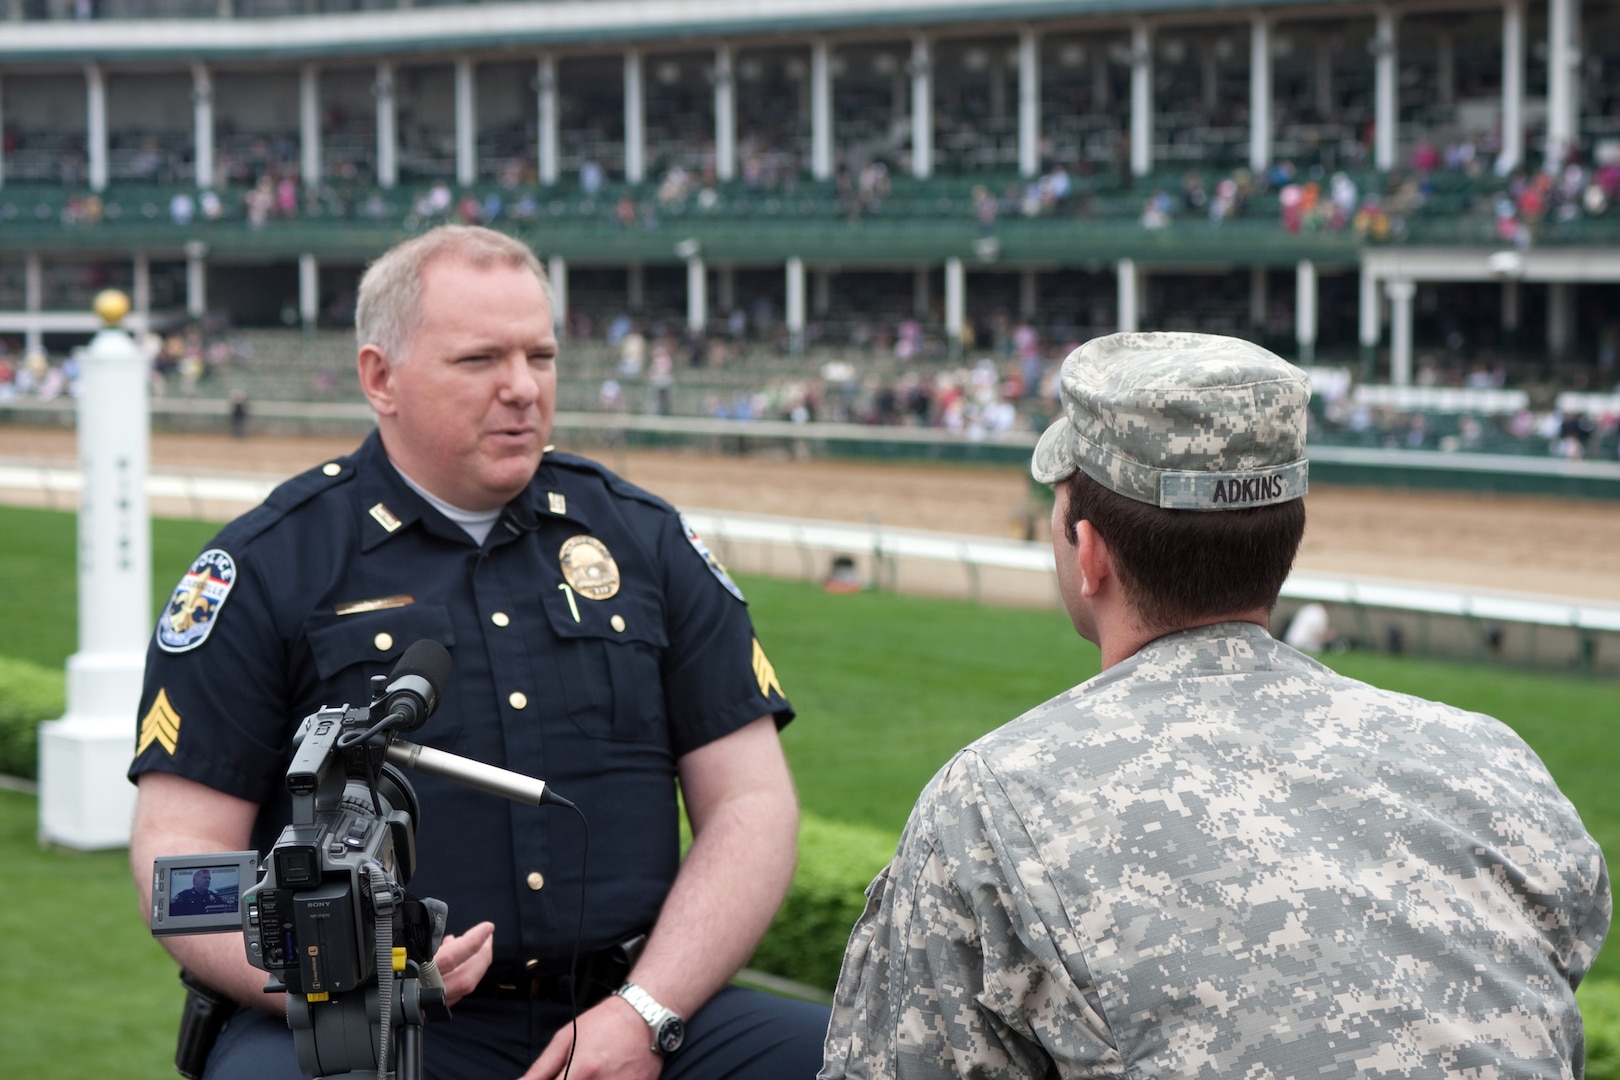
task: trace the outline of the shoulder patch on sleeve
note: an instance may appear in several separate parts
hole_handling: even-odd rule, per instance
[[[237,569],[233,557],[222,548],[210,548],[198,556],[175,588],[157,626],[157,645],[168,653],[180,653],[194,649],[206,640],[217,621],[219,613],[236,581]]]
[[[752,644],[752,655],[751,664],[762,695],[768,698],[774,693],[777,698],[786,699],[773,665],[766,655],[758,639],[754,638]]]
[[[136,751],[137,757],[154,743],[163,747],[171,757],[175,755],[182,719],[167,697],[165,689],[160,687],[152,706],[141,722]]]
[[[746,604],[746,598],[723,566],[710,550],[683,513],[679,517],[682,529],[688,541],[723,587],[740,601]]]

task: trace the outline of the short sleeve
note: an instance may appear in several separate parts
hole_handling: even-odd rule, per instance
[[[660,665],[674,750],[678,757],[722,737],[768,714],[782,727],[794,716],[772,663],[755,633],[746,604],[720,579],[725,571],[712,568],[685,532],[678,515],[667,512],[661,521],[658,550],[664,576],[666,630],[669,643]]]
[[[155,632],[149,647],[136,728],[136,753],[127,773],[132,780],[151,770],[175,774],[240,798],[264,804],[276,791],[295,723],[289,722],[286,687],[278,680],[286,665],[285,648],[276,631],[268,603],[267,584],[253,559],[232,550],[238,575],[227,595],[212,613],[213,624],[204,638],[179,652],[162,647]]]

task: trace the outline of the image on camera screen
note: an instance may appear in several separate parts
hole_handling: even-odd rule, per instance
[[[240,867],[235,864],[193,867],[173,867],[169,868],[168,913],[170,917],[237,913],[240,893]]]

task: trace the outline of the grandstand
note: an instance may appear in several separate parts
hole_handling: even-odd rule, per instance
[[[464,3],[448,0],[5,0],[0,3],[0,337],[13,355],[64,351],[93,327],[88,298],[109,284],[133,293],[136,326],[214,331],[277,328],[300,348],[348,319],[363,264],[397,238],[440,221],[483,222],[525,237],[549,264],[562,323],[577,340],[636,327],[791,358],[816,349],[853,353],[1015,357],[1024,329],[1049,365],[1067,344],[1116,329],[1157,326],[1245,334],[1305,363],[1339,365],[1363,384],[1519,387],[1549,410],[1557,393],[1610,391],[1620,371],[1620,0],[1430,0],[1229,5],[1205,0],[898,0],[871,6],[840,0]],[[1407,440],[1475,442],[1458,409],[1419,407],[1450,418]],[[684,408],[711,410],[715,395],[687,389]]]

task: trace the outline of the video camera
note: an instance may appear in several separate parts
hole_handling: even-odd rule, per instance
[[[537,779],[396,739],[426,722],[451,671],[451,657],[441,644],[425,639],[408,648],[391,675],[372,677],[370,704],[321,709],[302,720],[285,780],[292,797],[292,818],[263,862],[255,851],[167,856],[154,859],[151,927],[155,937],[241,930],[249,963],[270,975],[264,991],[287,993],[287,1013],[301,1068],[312,1077],[421,1076],[421,1025],[450,1017],[432,958],[443,938],[448,911],[441,901],[413,897],[403,890],[415,869],[415,829],[421,809],[401,765],[529,804],[571,805]],[[215,1037],[232,1008],[227,999],[208,993],[183,973],[190,991],[175,1064],[186,1077],[199,1077]]]

